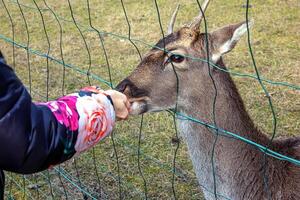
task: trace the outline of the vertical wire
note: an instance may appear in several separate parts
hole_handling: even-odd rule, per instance
[[[59,26],[60,38],[59,42],[60,50],[60,54],[62,61],[63,69],[62,86],[62,95],[64,96],[65,78],[65,64],[63,52],[62,43],[62,34],[63,32],[61,24],[56,14],[53,10],[47,3],[45,0],[43,0],[44,3],[47,8],[52,14],[55,18],[55,19]],[[61,184],[63,188],[64,195],[66,200],[68,199],[68,195],[60,173],[58,173],[58,177]],[[60,170],[60,165],[58,167]]]
[[[46,60],[46,101],[50,100],[49,99],[49,56],[51,49],[50,38],[49,40],[48,32],[47,32],[45,23],[43,14],[40,9],[37,3],[36,4],[36,0],[33,0],[34,3],[40,15],[43,27],[44,32],[46,37],[48,48],[47,47]]]
[[[273,81],[266,79],[262,77],[261,79],[263,82],[267,82],[269,84],[282,86],[291,88],[295,90],[300,90],[300,87],[296,85],[289,84],[288,82],[281,82]],[[257,77],[250,74],[245,74],[223,69],[212,63],[211,62],[211,66],[212,66],[219,70],[226,72],[226,73],[230,73],[235,76],[241,77],[245,77],[253,79],[257,79]],[[124,39],[125,37],[121,35],[110,32],[105,32],[105,31],[102,33],[107,34],[108,34],[114,37],[121,38],[119,39]],[[155,48],[155,46],[147,43],[141,40],[137,39],[132,39],[135,41],[143,44],[150,47]],[[64,17],[59,16],[60,19],[66,22],[70,22],[70,20],[66,19],[62,18]],[[11,43],[11,41],[6,38],[2,35],[2,38],[0,38],[7,41],[7,42]],[[32,9],[32,7],[23,4],[22,6],[28,8],[28,9]],[[16,4],[15,0],[10,0],[10,2]],[[91,29],[85,29],[84,31],[91,31]],[[86,28],[86,26],[79,24],[81,27],[85,27]],[[94,78],[98,78],[100,77],[94,76]],[[18,44],[19,43],[15,43],[16,47]],[[202,60],[200,59],[195,59],[198,60]],[[36,53],[30,52],[34,54]],[[56,61],[56,59],[53,60]]]
[[[207,23],[206,19],[205,14],[199,2],[199,0],[196,0],[201,13],[203,18],[205,30],[205,31],[206,51],[208,71],[210,79],[211,79],[214,89],[214,93],[212,109],[213,117],[213,124],[216,128],[214,132],[215,132],[215,137],[212,148],[211,159],[212,170],[214,186],[214,195],[215,199],[218,199],[217,190],[216,174],[215,169],[215,163],[214,159],[215,149],[218,139],[219,135],[218,127],[216,121],[216,102],[218,94],[216,84],[214,79],[211,73],[209,49],[208,30]]]
[[[70,2],[70,0],[68,0],[68,4],[70,12],[73,22],[77,29],[80,34],[85,46],[86,50],[88,54],[88,58],[89,62],[87,73],[86,73],[88,81],[88,84],[91,85],[90,77],[91,63],[91,58],[90,51],[87,44],[86,40],[83,34],[76,21],[73,13],[72,6]],[[76,173],[79,181],[80,186],[80,188],[82,184],[81,183],[79,171],[78,171],[76,163],[76,158],[74,158],[74,161]],[[82,192],[84,199],[87,199],[87,196],[83,193]]]
[[[97,163],[96,160],[95,147],[92,148],[93,163],[94,167],[94,171],[95,171],[98,183],[100,189],[99,198],[101,198],[102,194],[101,184],[100,177],[98,171]]]
[[[107,53],[104,43],[104,41],[99,30],[94,27],[91,20],[90,7],[89,0],[87,0],[88,14],[89,18],[89,22],[90,26],[93,30],[97,32],[101,45],[104,55],[106,62],[109,78],[110,83],[110,87],[113,88],[112,79],[111,71]]]
[[[28,75],[29,83],[29,93],[31,94],[32,85],[31,84],[31,70],[30,59],[29,50],[28,52],[30,41],[30,37],[28,27],[28,25],[25,17],[21,6],[19,2],[19,0],[16,0],[16,1],[18,5],[19,10],[22,16],[23,21],[25,25],[27,38],[27,44],[26,48],[27,56]],[[25,177],[23,174],[23,199],[25,199],[26,195],[26,186]]]
[[[63,48],[62,49],[63,43],[63,37],[62,39],[63,31],[62,26],[58,18],[58,17],[51,7],[47,4],[46,0],[43,0],[44,3],[47,8],[52,14],[55,18],[55,19],[59,26],[60,37],[59,42],[60,40],[59,44],[60,48],[60,54],[62,62],[63,68],[62,86],[62,95],[66,94],[65,93],[64,91],[65,85],[65,71],[66,67],[64,59]]]
[[[59,42],[60,50],[60,54],[63,67],[63,71],[62,84],[62,95],[65,95],[64,89],[65,87],[65,75],[66,65],[64,60],[63,47],[62,48],[63,44],[63,36],[62,38],[63,32],[62,26],[61,24],[58,17],[51,7],[47,4],[45,0],[43,0],[43,1],[45,5],[50,11],[55,18],[55,19],[59,26],[60,37]]]
[[[38,183],[37,174],[34,174],[34,180],[37,187],[38,187]],[[39,189],[36,190],[37,195],[37,199],[41,198],[40,197]]]
[[[49,169],[45,170],[47,171],[47,180],[49,184],[50,192],[52,199],[54,199],[53,187],[52,186],[51,179],[49,171]]]
[[[58,173],[59,180],[63,188],[64,195],[66,200],[68,199],[68,194],[64,184],[60,173]],[[58,166],[58,170],[61,170],[61,166],[59,164]]]
[[[122,198],[122,191],[121,182],[120,171],[119,160],[118,153],[117,151],[115,142],[114,137],[114,133],[112,130],[111,134],[111,138],[113,145],[114,153],[116,157],[117,168],[118,178],[119,198],[121,200]]]
[[[147,200],[148,198],[148,189],[146,180],[143,173],[140,161],[141,151],[141,145],[142,131],[144,119],[144,115],[142,113],[140,124],[139,130],[138,145],[137,160],[138,158],[138,167],[139,173],[142,178],[144,187],[144,191],[145,199]],[[128,27],[128,39],[132,45],[133,45],[137,52],[139,56],[140,60],[141,61],[142,61],[142,57],[140,51],[135,43],[132,41],[131,36],[131,26],[128,17],[123,0],[120,0],[121,2],[122,7],[123,11]]]
[[[275,138],[277,126],[277,120],[271,97],[263,83],[261,79],[260,78],[260,74],[258,70],[254,56],[252,49],[251,42],[249,26],[249,0],[246,0],[246,15],[247,35],[248,46],[252,61],[258,81],[266,96],[268,100],[269,106],[272,114],[273,122],[273,133],[271,139],[269,143],[266,147],[264,151],[263,165],[264,167],[263,173],[264,175],[264,189],[267,191],[268,199],[271,199],[271,194],[269,189],[268,188],[268,181],[269,183],[267,172],[266,172],[268,165],[268,161],[266,157],[267,156],[266,153],[268,149],[272,144],[274,138]]]
[[[85,46],[88,56],[89,63],[88,66],[87,75],[86,73],[88,80],[88,84],[91,85],[90,77],[91,63],[91,58],[90,51],[85,38],[75,19],[72,8],[70,1],[71,0],[68,0],[68,4],[69,6],[70,12],[73,22],[77,29],[80,34]]]
[[[11,177],[9,175],[8,178],[12,180],[15,184],[16,186],[22,190],[23,189],[21,185],[15,180]],[[34,200],[33,197],[33,195],[31,195],[31,192],[26,192],[30,194],[27,194],[27,195],[29,198]],[[24,179],[26,180],[25,176]]]
[[[12,43],[13,59],[13,69],[16,70],[15,54],[15,43],[14,45],[15,37],[15,33],[14,24],[10,13],[4,1],[5,0],[2,0],[3,5],[9,18],[11,26],[12,34],[12,39],[13,43]]]
[[[22,199],[25,199],[26,195],[26,180],[25,175],[22,175],[22,182],[23,190],[23,194]]]
[[[13,185],[12,181],[13,183],[12,179],[10,179],[9,186],[9,197],[13,199],[12,190],[12,183]],[[10,176],[12,177],[12,172],[10,172]]]
[[[44,174],[48,172],[46,169],[45,171],[40,173],[41,176],[45,178],[49,178]],[[58,185],[57,187],[58,189],[56,190],[63,192],[63,191]],[[43,196],[48,198],[47,194],[42,193]],[[59,198],[61,198],[60,196]]]
[[[110,67],[106,50],[104,44],[104,42],[99,30],[98,30],[93,26],[91,17],[90,6],[89,0],[87,0],[87,5],[89,24],[92,29],[97,32],[101,44],[102,50],[103,48],[104,56],[106,61],[108,72],[110,82],[110,86],[111,88],[113,87],[112,80],[111,72]],[[94,167],[96,174],[98,182],[98,184],[100,188],[100,199],[101,197],[101,183],[100,178],[98,172],[96,160],[95,149],[95,147],[92,148],[93,161]],[[121,187],[120,171],[118,170],[119,185],[119,192]],[[117,161],[118,168],[119,170],[119,162]],[[116,149],[114,146],[114,150],[116,154]],[[118,195],[121,195],[121,191],[120,194]]]
[[[176,91],[177,91],[176,103],[173,118],[173,120],[175,132],[175,136],[177,143],[177,145],[174,152],[173,161],[172,181],[172,188],[173,194],[175,199],[178,199],[176,198],[175,185],[175,181],[176,163],[177,153],[179,149],[180,145],[180,141],[178,135],[178,131],[176,121],[176,116],[178,104],[177,102],[178,102],[179,83],[179,80],[178,75],[172,62],[172,67],[175,74],[176,78],[178,84],[177,85]]]
[[[32,88],[31,73],[30,56],[29,51],[30,37],[28,27],[28,25],[25,17],[21,6],[19,2],[19,0],[16,0],[16,2],[18,5],[18,7],[22,16],[22,18],[24,22],[26,30],[27,40],[27,45],[25,49],[26,49],[27,55],[27,62],[28,70],[29,86],[29,92],[31,95]]]
[[[178,141],[174,152],[173,161],[172,180],[172,189],[173,195],[175,200],[177,199],[175,188],[175,181],[176,163],[177,153],[179,149],[180,145],[180,141],[178,135],[178,131],[176,121],[176,116],[178,105],[179,84],[179,78],[175,68],[172,62],[171,63],[172,67],[176,80],[176,100],[173,118],[174,127],[175,131],[175,135],[176,141]],[[164,49],[163,47],[164,52],[166,52],[165,45],[166,47],[165,41],[165,37],[161,21],[160,13],[159,8],[157,2],[157,0],[154,0],[156,10],[160,28],[162,35],[163,39],[163,43]]]
[[[124,0],[120,0],[121,2],[122,7],[124,14],[128,27],[128,39],[130,42],[135,48],[139,56],[140,60],[142,60],[142,57],[140,52],[138,48],[134,42],[132,41],[131,36],[131,27],[127,14],[123,1]]]
[[[43,14],[40,9],[37,3],[36,4],[36,0],[33,0],[34,3],[40,15],[43,27],[47,42],[48,46],[46,56],[46,101],[50,100],[49,99],[49,56],[51,49],[51,45],[50,41],[46,27]],[[54,199],[53,188],[52,186],[50,174],[48,168],[47,170],[47,179],[49,184],[50,192],[52,199]]]
[[[138,168],[141,178],[142,176],[144,187],[144,191],[145,199],[147,200],[148,198],[148,189],[146,180],[143,173],[140,161],[141,157],[140,159],[141,153],[141,143],[142,131],[144,119],[144,115],[142,113],[140,124],[139,130],[138,145],[138,157],[137,155],[138,161]]]
[[[77,182],[79,182],[79,180],[73,177],[71,174],[64,170],[64,168],[60,167],[62,168],[56,169],[58,168],[54,168],[54,170],[61,174],[65,179],[65,180],[69,182],[72,186],[66,185],[70,188],[72,188],[73,186],[78,189],[80,191],[86,194],[86,196],[90,198],[91,199],[96,199],[88,190],[88,187],[84,185],[81,186],[76,183]],[[74,178],[74,182],[73,180]],[[87,189],[85,189],[86,187]]]
[[[4,1],[5,0],[2,0],[3,5],[8,16],[10,21],[12,34],[12,39],[13,43],[12,44],[13,60],[13,69],[16,70],[15,53],[15,34],[14,23],[12,19],[11,15]],[[13,182],[11,178],[10,180],[9,183],[9,198],[13,198],[12,193],[12,186]],[[12,172],[10,172],[10,176],[12,176]]]
[[[77,160],[78,159],[74,158],[74,163],[73,163],[75,168],[76,174],[78,181],[80,189],[81,188],[83,188],[82,183],[81,181],[79,172],[77,166]],[[88,198],[88,196],[81,190],[80,190],[82,194],[84,200],[87,200]]]
[[[89,0],[87,0],[87,4],[89,20],[89,24],[92,29],[97,32],[104,54],[108,71],[109,79],[110,83],[110,87],[113,88],[111,71],[107,53],[102,36],[101,35],[100,31],[93,26],[91,18],[90,7]],[[119,160],[117,150],[115,144],[114,138],[114,134],[112,131],[111,136],[112,143],[113,145],[114,153],[116,157],[117,168],[118,178],[119,197],[121,200],[122,198],[122,193],[121,182],[120,171]],[[94,167],[95,165],[98,181],[99,186],[101,186],[100,183],[100,179],[98,173],[96,163],[94,159]],[[95,160],[95,156],[94,147],[93,149],[93,156]],[[101,193],[100,191],[100,195],[101,197]]]
[[[97,32],[100,41],[100,45],[102,48],[108,71],[109,79],[110,83],[110,87],[113,88],[112,79],[111,73],[110,66],[107,53],[102,36],[101,35],[100,31],[93,26],[92,21],[90,9],[90,5],[89,0],[87,0],[87,5],[89,24],[92,29]],[[100,199],[102,194],[101,189],[101,183],[97,165],[95,151],[94,146],[92,150],[93,157],[93,161],[95,169],[98,182],[98,184],[100,188],[100,197],[99,197]]]

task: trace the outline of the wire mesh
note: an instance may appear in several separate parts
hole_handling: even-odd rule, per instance
[[[197,188],[199,184],[203,189],[214,195],[215,199],[229,199],[231,198],[218,193],[214,162],[215,148],[219,137],[224,136],[244,142],[263,152],[262,166],[268,166],[267,157],[271,156],[277,159],[300,166],[300,160],[283,155],[269,148],[277,132],[277,119],[271,96],[265,84],[287,88],[294,91],[300,91],[300,86],[289,83],[269,80],[261,76],[254,58],[249,27],[247,22],[247,41],[255,74],[246,74],[225,69],[211,62],[209,57],[208,32],[208,22],[204,14],[204,32],[206,36],[206,44],[207,60],[185,55],[188,58],[208,62],[208,72],[215,90],[211,111],[213,118],[212,124],[206,122],[181,113],[177,110],[177,102],[174,110],[169,110],[170,115],[164,116],[175,134],[176,142],[175,149],[170,144],[168,148],[169,152],[165,159],[158,155],[149,153],[149,145],[155,144],[143,138],[146,133],[153,133],[151,125],[146,131],[144,127],[148,122],[143,116],[132,125],[120,125],[111,135],[111,140],[107,139],[89,152],[44,172],[32,175],[18,175],[10,173],[6,173],[8,180],[6,187],[6,195],[8,199],[108,199],[137,199],[166,198],[182,199],[190,197],[197,199],[203,198]],[[12,65],[27,87],[34,99],[38,101],[46,101],[75,90],[83,86],[96,84],[106,88],[114,88],[113,82],[121,79],[126,70],[119,72],[114,59],[121,59],[110,49],[115,49],[114,44],[109,38],[117,39],[117,43],[128,41],[128,46],[121,47],[124,51],[132,45],[134,50],[128,52],[138,58],[130,58],[137,62],[142,60],[142,52],[149,47],[158,49],[167,53],[164,40],[165,36],[161,14],[160,1],[155,0],[150,4],[155,15],[164,44],[163,49],[140,39],[132,38],[133,25],[128,8],[135,2],[128,2],[128,6],[123,1],[111,3],[118,5],[126,21],[128,32],[123,34],[107,31],[103,28],[97,28],[101,21],[97,20],[97,16],[102,17],[101,11],[96,10],[91,6],[100,2],[92,2],[80,3],[68,1],[63,4],[63,9],[48,0],[36,1],[2,0],[1,7],[3,11],[1,22],[7,30],[0,33],[0,39],[7,48],[11,44],[11,54],[6,54],[7,59],[12,58]],[[268,104],[272,115],[272,136],[269,144],[265,146],[257,143],[230,131],[222,129],[216,122],[216,101],[218,93],[212,74],[213,69],[222,71],[237,77],[253,79],[258,82],[268,100]],[[212,148],[211,161],[213,172],[214,188],[206,188],[205,183],[198,183],[192,170],[184,167],[186,161],[180,164],[177,159],[179,150],[186,152],[180,145],[176,122],[177,119],[191,121],[210,129],[215,138]],[[153,180],[160,181],[152,177],[158,174],[163,171],[169,179],[168,183],[163,181],[160,187],[166,187],[166,194],[157,194],[158,187],[153,186]],[[264,169],[264,189],[270,198],[267,173]],[[250,2],[246,0],[245,19],[248,23]],[[173,65],[173,69],[177,82],[177,96],[180,85],[176,69]],[[202,14],[201,3],[197,0],[192,2]],[[122,136],[122,131],[131,133],[138,137]],[[21,49],[26,51],[26,64],[23,59]],[[67,46],[74,41],[78,48],[71,44],[71,49]],[[25,31],[25,35],[19,35],[21,31]],[[56,29],[52,30],[54,22]],[[79,56],[81,53],[88,56]],[[134,165],[126,163],[131,161]],[[98,39],[98,44],[93,43]],[[76,32],[80,34],[75,37]],[[183,153],[181,157],[187,155]]]

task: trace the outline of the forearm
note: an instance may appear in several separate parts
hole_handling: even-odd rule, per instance
[[[58,100],[45,103],[40,103],[36,104],[32,103],[30,96],[21,82],[7,65],[1,64],[0,69],[0,169],[22,173],[31,173],[43,170],[51,166],[62,162],[70,158],[76,153],[84,151],[97,143],[111,132],[115,119],[113,107],[107,97],[99,91],[91,91],[87,90],[60,98]]]
[[[86,150],[90,148],[96,144],[105,137],[111,132],[115,122],[115,114],[113,106],[111,101],[109,97],[102,91],[93,86],[94,87],[89,87],[83,88],[80,92],[71,94],[60,98],[54,101],[43,103],[38,103],[39,105],[43,105],[49,108],[59,123],[67,128],[68,135],[76,135],[75,143],[73,143],[72,151],[75,151],[77,154]],[[71,146],[70,142],[67,146]]]
[[[58,156],[57,160],[64,159],[63,150],[60,140],[61,134],[65,132],[65,127],[59,125],[48,108],[34,105],[31,100],[31,98],[26,89],[21,82],[16,76],[12,69],[1,63],[0,66],[0,144],[0,169],[22,173],[29,173],[39,171],[47,167],[47,165],[55,161],[54,156]]]

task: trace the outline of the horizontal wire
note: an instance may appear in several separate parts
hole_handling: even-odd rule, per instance
[[[175,113],[179,116],[194,122],[205,126],[206,127],[216,130],[217,130],[226,134],[233,137],[234,138],[256,147],[261,151],[264,153],[268,154],[268,155],[278,159],[281,160],[287,161],[294,164],[298,166],[300,166],[300,160],[295,159],[276,152],[272,150],[271,150],[266,147],[246,138],[239,135],[223,129],[218,127],[216,127],[210,124],[195,118],[191,117],[179,112]]]
[[[244,77],[255,79],[257,80],[258,78],[256,75],[252,74],[241,73],[232,71],[232,70],[222,68],[214,63],[201,58],[197,58],[190,55],[180,55],[193,60],[196,60],[208,63],[213,67],[221,71],[232,74],[233,76]],[[83,25],[77,21],[77,25],[82,28],[86,28],[82,31],[96,32],[104,35],[108,35],[121,39],[128,40],[128,36],[126,36],[118,34],[111,32],[102,31],[98,30],[96,31],[92,28],[88,26]],[[286,82],[276,81],[274,81],[260,77],[260,80],[267,83],[274,85],[285,86],[283,87],[288,87],[295,90],[300,90],[300,86]],[[166,49],[150,44],[140,39],[133,38],[129,38],[134,42],[137,42],[145,45],[149,47],[164,51],[167,53],[173,53]],[[64,22],[73,23],[73,21],[71,20],[66,19],[57,14],[57,18]],[[26,8],[29,9],[37,11],[37,9],[26,4]],[[16,1],[13,0],[9,0],[9,2],[16,4]],[[42,11],[48,11],[48,9],[42,9]],[[94,76],[98,77],[95,75],[91,74],[92,78]],[[24,4],[20,4],[20,6],[25,6]],[[104,82],[107,84],[110,82],[106,81]],[[58,63],[61,64],[63,63]]]
[[[177,115],[183,119],[189,120],[194,122],[205,126],[212,129],[220,131],[232,137],[254,146],[264,153],[277,159],[287,161],[300,166],[300,160],[295,159],[281,154],[271,150],[264,146],[254,142],[248,139],[231,132],[205,122],[183,114],[179,112],[176,112]],[[188,58],[195,60],[199,60],[208,63],[219,70],[236,76],[243,77],[253,78],[273,85],[284,86],[297,90],[300,90],[300,86],[289,84],[291,83],[273,81],[259,77],[257,75],[238,73],[230,70],[224,69],[218,66],[213,63],[201,58],[196,58],[189,55],[182,55]],[[20,48],[24,48],[31,53],[48,59],[72,69],[84,75],[88,74],[88,71],[82,70],[78,67],[71,64],[66,64],[62,61],[41,52],[28,47],[28,46],[18,43],[5,36],[0,34],[0,39],[10,43]],[[83,188],[79,187],[75,182],[72,182],[65,173],[58,170],[58,173],[62,174],[64,178],[74,185],[78,189],[86,194],[93,199],[95,199],[92,194],[87,191]],[[94,74],[89,74],[92,78],[101,82],[111,87],[111,83]],[[166,50],[147,43],[141,40],[132,38],[131,40],[133,41],[142,43],[153,48],[159,49],[166,52],[170,52]],[[128,37],[119,35],[117,34],[103,31],[99,31],[100,33],[115,36],[124,39],[128,39]],[[20,4],[23,7],[32,9],[37,10],[29,5]],[[58,16],[62,21],[72,22],[72,21],[64,19]],[[95,31],[95,30],[87,28],[86,31]],[[41,9],[41,11],[50,11],[47,9]],[[78,24],[78,26],[85,27],[85,26]],[[218,194],[218,196],[226,197]],[[17,2],[11,1],[9,1],[15,3]],[[15,180],[13,181],[17,184]]]
[[[157,165],[161,168],[166,170],[172,173],[173,167],[169,166],[171,165],[166,164],[162,161],[157,158],[147,154],[142,150],[141,149],[140,153],[144,158],[145,159],[151,161]],[[131,151],[133,155],[137,152],[137,148],[134,147],[134,145],[128,144],[130,143],[126,140],[120,138],[116,138],[116,141],[117,143],[122,145],[127,148]],[[182,172],[183,170],[176,168],[175,175],[179,177],[186,177],[187,175]],[[33,90],[31,94],[36,95],[44,99],[46,99],[47,98],[43,95]],[[191,177],[192,175],[192,173],[185,172],[188,173]],[[180,120],[185,120],[185,118],[181,118]],[[52,100],[56,100],[54,99],[49,99]],[[225,136],[227,135],[222,135]]]
[[[46,170],[42,172],[37,174],[38,175],[40,175],[46,179],[48,179],[48,175],[47,177],[44,173],[48,172]],[[57,187],[55,187],[55,185],[51,186],[53,187],[54,186],[54,188],[59,188],[57,189],[64,194],[64,190],[60,187],[57,185]],[[44,195],[44,194],[43,193],[43,195]]]
[[[8,175],[7,174],[7,178],[13,181],[18,187],[19,188],[21,189],[19,190],[24,190],[24,188],[13,178]],[[33,199],[34,200],[33,195],[29,192],[26,190],[25,191],[26,194],[27,192],[27,196],[31,198],[29,199]]]
[[[0,35],[0,39],[5,40],[5,41],[13,44],[17,47],[28,49],[28,51],[32,53],[43,57],[47,57],[47,55],[40,52],[31,48],[27,48],[26,45],[18,44],[20,43],[15,42],[1,34]],[[65,63],[65,66],[73,69],[84,75],[86,75],[87,72],[84,70],[79,69],[79,68],[74,66],[70,64]],[[96,80],[100,81],[100,82],[104,83],[108,86],[110,86],[110,82],[106,81],[103,79],[91,73],[90,76]],[[288,157],[284,155],[286,161],[288,161],[298,164],[296,165],[300,165],[300,161],[292,158],[288,159]],[[62,64],[62,61],[50,56],[49,55],[49,59],[54,61],[60,64]],[[182,115],[178,115],[181,116],[187,119],[190,119],[195,122],[198,121],[198,120],[191,117],[185,116],[181,114]],[[244,139],[240,139],[250,144],[251,142],[256,144],[256,143],[240,136],[239,137]],[[267,148],[263,146],[258,144],[257,143],[257,147],[266,149]],[[237,138],[238,135],[232,133],[228,135],[230,135]],[[284,156],[280,154],[278,152],[276,156],[280,157]],[[223,132],[228,134],[230,132]],[[263,80],[262,78],[259,79]],[[217,128],[215,127],[214,127],[215,129]],[[294,86],[297,87],[299,86]],[[299,89],[300,91],[300,86]],[[272,150],[267,150],[270,151]]]
[[[82,188],[68,177],[68,175],[63,172],[64,171],[57,169],[59,168],[54,167],[54,170],[61,174],[63,178],[65,178],[67,180],[80,191],[82,192],[94,200],[97,200],[97,198],[95,197],[90,193],[83,188]]]
[[[28,49],[28,51],[40,56],[45,57],[47,57],[47,55],[40,52],[36,50],[30,49],[32,48],[27,48],[26,45],[24,45],[17,43],[6,37],[1,34],[0,35],[0,39],[2,39],[10,43],[12,43],[17,47],[22,47],[20,48]],[[254,142],[236,134],[232,133],[228,131],[224,132],[224,130],[223,132],[241,140],[250,144],[256,145],[257,147],[266,149],[267,148]],[[191,117],[183,115],[182,113],[176,113],[183,117],[187,119],[189,119],[195,122],[204,123],[203,125],[207,125],[212,127],[211,128],[223,130],[220,128],[210,125]],[[300,161],[292,158],[290,158],[281,154],[280,155],[278,152],[276,156],[283,158],[284,158],[284,160],[291,162],[295,164],[300,165]],[[84,75],[86,75],[87,72],[84,70],[82,70],[77,67],[75,67],[72,65],[65,63],[65,65],[66,67],[75,69],[75,70]],[[110,86],[110,84],[109,82],[104,80],[93,74],[90,74],[90,76],[96,80],[98,80],[103,83],[104,83],[108,86]],[[63,62],[62,61],[55,58],[49,56],[49,59],[61,64]],[[277,152],[271,151],[273,150],[268,150],[268,153],[272,152],[276,153]]]
[[[98,164],[98,169],[103,173],[105,173],[105,176],[108,176],[115,180],[113,181],[118,181],[118,178],[112,174],[112,172],[105,166],[103,165],[99,166]],[[142,196],[143,195],[141,191],[140,191],[133,185],[130,183],[124,181],[126,180],[121,179],[122,185],[123,183],[126,187],[126,189],[131,189],[135,191],[133,192],[131,193],[133,194],[138,194]],[[78,179],[75,177],[74,177],[67,172],[62,166],[60,171],[58,168],[58,170],[66,175],[66,176],[70,177],[77,182],[78,182]],[[88,188],[88,187],[83,184],[82,183],[83,187]],[[92,160],[91,158],[88,160]],[[73,182],[76,184],[74,181]],[[78,183],[77,185],[79,186]]]
[[[1,34],[0,35],[0,39],[15,45],[17,47],[22,48],[28,50],[28,52],[44,58],[48,58],[50,60],[62,65],[66,66],[66,67],[71,69],[80,73],[80,74],[87,75],[87,71],[86,70],[82,70],[78,67],[74,65],[65,63],[61,60],[50,56],[37,50],[31,49],[33,48],[28,48],[26,45],[12,41],[11,39]],[[107,85],[108,86],[110,86],[110,82],[109,82],[94,74],[90,73],[89,76],[90,76],[95,80],[99,81]]]

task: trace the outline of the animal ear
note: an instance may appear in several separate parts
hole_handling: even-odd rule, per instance
[[[223,55],[227,53],[233,49],[243,34],[247,32],[247,24],[246,22],[242,22],[240,23],[226,26],[219,29],[211,33],[212,38],[211,39],[213,46],[212,57],[212,61],[216,63],[221,57]],[[249,27],[250,28],[253,24],[253,20],[248,23]]]

